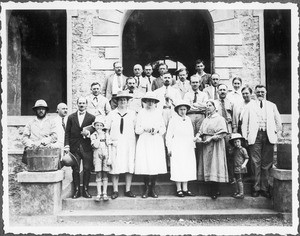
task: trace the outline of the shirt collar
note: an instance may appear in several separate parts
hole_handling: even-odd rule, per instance
[[[42,119],[38,119],[36,116],[34,119],[35,121],[40,122],[44,121],[48,119],[47,115]]]

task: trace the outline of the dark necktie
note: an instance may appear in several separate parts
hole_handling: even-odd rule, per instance
[[[197,96],[198,92],[195,92],[194,95],[193,103],[196,103],[197,99]]]
[[[214,100],[216,100],[218,98],[217,91],[216,87],[214,87]]]
[[[227,115],[225,107],[225,104],[223,99],[221,99],[221,105],[222,111],[222,115],[227,121]]]
[[[62,126],[64,130],[66,129],[64,121],[64,117],[62,117]]]
[[[263,106],[263,104],[261,100],[260,102],[260,108],[264,107]]]
[[[119,114],[121,118],[120,125],[120,133],[123,134],[124,122],[124,121],[123,117],[127,115],[127,113],[126,113],[123,115],[122,116],[119,112],[118,114]]]

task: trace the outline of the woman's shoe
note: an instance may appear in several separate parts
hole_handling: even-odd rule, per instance
[[[211,199],[216,200],[217,199],[217,195],[215,194],[213,195],[211,195]]]
[[[127,197],[135,198],[137,196],[130,191],[128,191],[123,194]]]
[[[244,195],[242,194],[236,194],[238,195],[234,196],[234,198],[239,199],[243,199],[244,197]]]
[[[180,191],[177,191],[176,196],[179,197],[184,197],[185,196],[183,191],[182,190],[178,190]]]
[[[103,199],[104,201],[108,201],[109,199],[107,195],[108,194],[103,194]]]
[[[95,199],[96,202],[100,202],[102,199],[102,195],[97,195]]]
[[[116,191],[115,190],[111,196],[111,199],[116,199],[118,196],[118,192]]]
[[[186,190],[188,191],[183,191],[184,196],[194,196],[196,195],[191,192],[192,191]]]
[[[142,198],[148,198],[149,194],[149,186],[147,185],[145,185],[144,189],[144,193],[142,194]]]

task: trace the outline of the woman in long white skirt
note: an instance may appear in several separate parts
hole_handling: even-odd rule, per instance
[[[156,109],[155,104],[159,102],[154,93],[153,92],[149,92],[142,98],[142,102],[145,103],[145,108],[141,109],[137,116],[135,132],[139,135],[136,148],[135,170],[135,174],[140,175],[145,175],[144,180],[145,188],[141,198],[147,198],[149,195],[155,198],[159,197],[158,196],[155,190],[156,179],[158,174],[162,174],[167,173],[164,142],[163,135],[166,130],[162,114],[160,110]],[[149,182],[151,184],[149,187]]]
[[[168,155],[170,156],[171,180],[176,182],[177,192],[177,197],[191,196],[195,196],[192,192],[188,190],[188,181],[196,180],[196,161],[194,147],[195,149],[194,136],[194,132],[192,123],[189,117],[186,116],[187,111],[190,109],[190,105],[183,101],[182,101],[177,104],[174,109],[177,114],[172,117],[169,123],[167,132],[166,137],[166,143],[168,151]]]

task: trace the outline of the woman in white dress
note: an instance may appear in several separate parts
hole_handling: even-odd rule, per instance
[[[149,92],[142,98],[142,102],[145,103],[145,108],[140,110],[137,116],[136,127],[136,132],[139,136],[137,143],[136,149],[135,170],[135,174],[141,175],[145,175],[144,180],[145,188],[141,198],[147,198],[149,195],[155,198],[159,197],[158,196],[155,190],[156,179],[158,174],[163,174],[167,173],[164,142],[163,137],[166,130],[163,118],[161,111],[157,109],[155,104],[159,102],[154,92]],[[149,182],[151,184],[149,187]]]
[[[136,116],[135,111],[130,110],[127,108],[128,104],[128,100],[132,98],[126,91],[122,91],[115,97],[118,105],[117,108],[110,112],[106,118],[106,125],[109,131],[113,146],[112,147],[112,169],[109,174],[112,174],[113,192],[111,198],[114,199],[118,197],[118,188],[119,174],[125,173],[125,183],[126,185],[125,196],[130,197],[136,197],[130,190],[132,180],[132,176],[134,171],[135,149],[136,145],[136,138],[134,129],[135,127]]]
[[[177,197],[191,196],[195,196],[192,192],[188,190],[188,181],[195,180],[197,179],[196,172],[196,161],[194,147],[195,149],[194,136],[194,132],[192,123],[190,118],[186,114],[190,107],[190,106],[187,102],[181,101],[174,109],[177,114],[172,117],[169,123],[166,136],[166,143],[168,151],[168,154],[170,157],[171,180],[176,182],[177,192]]]

